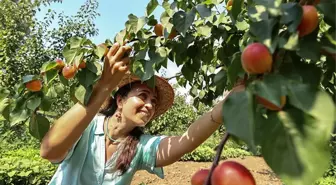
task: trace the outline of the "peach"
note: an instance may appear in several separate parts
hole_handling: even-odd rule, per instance
[[[317,27],[319,23],[317,9],[312,5],[304,5],[303,7],[302,5],[303,13],[302,18],[300,23],[297,29],[299,33],[299,37],[302,37],[307,35],[313,32]]]
[[[160,23],[156,24],[154,28],[154,33],[155,31],[156,36],[163,36],[163,28],[162,24],[158,24]]]
[[[272,56],[267,47],[264,45],[260,43],[252,43],[247,46],[244,50],[241,56],[241,60],[243,69],[248,73],[251,74],[260,74],[264,73],[272,71],[271,70],[273,61],[272,60]]]
[[[214,185],[256,185],[255,179],[254,178],[250,171],[244,166],[237,162],[233,161],[227,161],[218,165],[213,172],[211,179],[211,184]]]
[[[209,169],[202,169],[193,174],[192,178],[191,179],[191,184],[194,185],[204,185],[205,182],[210,171]]]
[[[39,80],[33,80],[31,81],[26,83],[25,85],[28,90],[34,92],[40,91],[42,87],[42,82]]]
[[[67,66],[63,68],[62,73],[64,77],[64,78],[69,79],[73,78],[75,76],[76,72],[77,71],[75,66]]]

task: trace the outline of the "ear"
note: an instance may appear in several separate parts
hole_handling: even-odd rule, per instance
[[[116,100],[118,110],[119,109],[121,109],[123,105],[123,98],[119,95],[118,94],[116,98],[118,98]]]

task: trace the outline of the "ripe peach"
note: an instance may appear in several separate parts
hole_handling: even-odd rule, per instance
[[[57,68],[60,69],[62,69],[65,65],[64,61],[60,59],[56,59]]]
[[[232,8],[233,0],[229,0],[227,3],[226,8],[229,12]]]
[[[259,96],[256,96],[257,102],[261,104],[266,108],[270,110],[277,111],[283,110],[282,109],[286,103],[286,96],[281,96],[280,99],[281,97],[280,102],[280,107],[263,98]]]
[[[86,62],[83,60],[77,67],[77,69],[82,69],[86,67]]]
[[[253,176],[247,168],[237,162],[233,161],[227,161],[218,165],[213,172],[211,179],[211,184],[214,185],[257,185]]]
[[[300,23],[297,29],[299,32],[299,37],[302,37],[307,35],[313,32],[317,27],[319,22],[318,17],[317,9],[312,5],[304,5],[303,7],[302,5],[303,13],[302,18]]]
[[[155,31],[156,36],[163,36],[163,28],[162,24],[158,24],[160,23],[156,24],[154,28],[154,33]]]
[[[42,82],[39,80],[33,80],[31,81],[26,83],[25,85],[27,89],[33,92],[36,92],[41,90],[42,86]]]
[[[168,34],[168,39],[172,39],[176,37],[177,36],[177,32],[175,28],[172,28],[172,29],[169,35]]]
[[[272,60],[272,56],[267,47],[264,45],[260,43],[252,43],[245,48],[241,56],[241,60],[243,69],[248,73],[251,74],[260,74],[271,71],[273,61]]]
[[[75,66],[67,66],[63,68],[62,73],[64,77],[64,78],[69,79],[73,78],[75,76],[76,72],[77,71]]]
[[[208,175],[210,171],[209,169],[202,169],[193,174],[192,178],[191,179],[191,184],[194,185],[203,185],[206,180]]]

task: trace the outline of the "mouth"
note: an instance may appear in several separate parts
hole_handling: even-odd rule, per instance
[[[149,116],[150,115],[148,111],[140,111],[141,114],[145,116]]]

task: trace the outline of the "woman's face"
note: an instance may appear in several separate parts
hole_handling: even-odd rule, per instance
[[[155,94],[154,89],[149,88],[147,85],[138,83],[133,85],[131,90],[125,98],[118,98],[118,106],[122,108],[122,114],[124,118],[128,121],[132,122],[135,126],[139,126],[143,127],[144,126],[150,121],[154,114],[156,109],[157,101],[158,103],[156,92]]]

